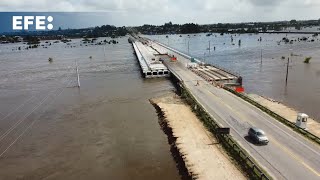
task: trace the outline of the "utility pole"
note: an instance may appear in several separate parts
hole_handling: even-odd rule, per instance
[[[211,55],[211,51],[210,42],[209,40],[209,57]]]
[[[76,66],[77,80],[78,84],[78,88],[80,88],[80,83],[79,72],[77,62],[75,59]]]
[[[289,55],[288,58],[287,64],[286,75],[286,86],[287,84],[288,76],[289,66],[289,61],[290,63],[289,59],[291,59],[289,58],[291,55],[291,58],[292,58],[292,49],[289,49],[290,53],[291,51],[290,55],[290,56]]]
[[[261,65],[262,63],[262,47],[261,49]]]
[[[190,55],[189,48],[189,43],[190,39],[188,39],[188,44],[187,45],[188,51],[188,55]]]
[[[262,41],[261,36],[259,40],[260,46],[260,47],[261,53],[260,51],[261,59],[261,65],[262,63]]]
[[[288,58],[287,64],[286,77],[286,86],[287,84],[288,77],[289,65],[289,56]]]

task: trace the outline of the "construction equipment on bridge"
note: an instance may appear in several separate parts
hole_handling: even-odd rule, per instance
[[[192,63],[187,63],[186,66],[188,68],[196,68],[200,65],[198,63],[192,62],[194,63],[190,62]]]
[[[195,67],[189,66],[187,67],[192,71],[209,82],[216,82],[221,84],[230,85],[234,85],[241,86],[240,82],[239,84],[239,79],[240,77],[230,73],[226,71],[212,65],[205,65],[197,64],[199,65]]]
[[[173,55],[172,54],[171,61],[177,61],[177,57],[176,57]]]
[[[296,126],[301,127],[299,128],[306,129],[307,127],[308,116],[309,117],[307,114],[303,113],[298,113],[296,122]]]

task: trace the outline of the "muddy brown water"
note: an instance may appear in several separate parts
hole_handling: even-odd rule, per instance
[[[156,40],[200,59],[208,63],[214,64],[240,74],[243,78],[243,84],[246,92],[253,93],[272,98],[294,108],[298,111],[306,113],[320,122],[320,49],[320,36],[314,37],[310,34],[232,34],[233,42],[229,33],[222,36],[219,34],[214,34],[210,36],[203,34],[178,35],[168,35],[168,39],[165,35],[159,35],[145,36]],[[289,67],[288,84],[285,83],[287,58],[290,58]],[[284,37],[293,40],[293,44],[281,42],[278,44]],[[312,57],[309,64],[302,63],[306,57]],[[298,41],[304,37],[308,37],[308,41]],[[237,45],[241,39],[241,46]],[[261,36],[262,42],[258,41]],[[262,52],[262,64],[261,61],[261,50]],[[210,52],[209,49],[209,41],[210,43]]]
[[[166,136],[160,128],[156,111],[147,99],[163,94],[174,89],[170,81],[163,79],[146,80],[142,78],[131,45],[127,42],[127,38],[118,38],[119,43],[115,45],[98,46],[94,45],[80,46],[80,40],[73,40],[71,45],[59,43],[43,48],[28,50],[11,50],[26,45],[18,44],[12,44],[0,45],[0,172],[0,179],[134,179],[180,179],[176,165],[171,155]],[[81,88],[76,88],[75,59],[79,65]],[[53,57],[53,63],[48,62],[49,57]],[[49,45],[43,42],[44,46]]]

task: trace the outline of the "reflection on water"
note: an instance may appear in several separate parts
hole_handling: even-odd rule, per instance
[[[289,34],[238,34],[234,35],[226,34],[222,36],[219,34],[214,34],[210,37],[205,34],[192,34],[189,36],[169,35],[167,39],[165,35],[146,36],[152,39],[157,40],[163,43],[186,53],[188,53],[188,43],[189,45],[189,52],[192,56],[197,57],[208,63],[218,65],[238,73],[243,77],[243,81],[246,91],[250,93],[255,93],[275,99],[306,113],[320,120],[320,112],[318,107],[320,107],[320,78],[319,74],[320,70],[320,38],[311,35]],[[286,87],[285,83],[287,57],[290,57],[288,83]],[[292,44],[281,42],[279,46],[278,44],[282,39],[287,36],[290,40],[294,40]],[[309,56],[313,57],[309,64],[303,63],[304,58]],[[297,41],[305,36],[309,38],[310,42],[304,41]],[[237,45],[241,39],[241,46]],[[262,42],[258,41],[261,36]],[[261,51],[262,53],[262,62],[261,59]],[[281,59],[283,55],[285,59]],[[314,42],[311,42],[313,38]]]
[[[80,40],[73,40],[72,48],[64,43],[54,44],[47,48],[39,48],[30,50],[12,51],[23,44],[12,44],[0,45],[0,170],[0,179],[15,179],[19,178],[30,179],[94,179],[180,179],[175,164],[171,156],[167,138],[160,129],[156,112],[153,107],[149,104],[148,99],[174,89],[172,85],[167,79],[145,80],[141,78],[138,65],[131,46],[125,38],[119,38],[119,44],[102,46],[80,46]],[[76,88],[75,59],[79,65],[81,85],[80,89]],[[48,62],[49,57],[53,57],[53,63]]]

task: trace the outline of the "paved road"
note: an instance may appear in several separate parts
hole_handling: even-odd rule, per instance
[[[153,47],[162,52],[168,52],[178,57],[178,62],[165,61],[165,63],[173,73],[179,76],[190,91],[209,113],[213,117],[223,126],[231,128],[231,135],[238,141],[241,146],[247,150],[252,157],[258,161],[260,165],[264,167],[275,179],[284,179],[311,180],[320,179],[320,147],[284,125],[250,104],[231,93],[207,83],[201,78],[186,68],[187,59],[158,45],[153,43]],[[270,141],[268,145],[264,146],[254,145],[246,137],[248,128],[253,126],[261,128],[265,131]],[[199,86],[195,86],[197,80],[201,81]]]

